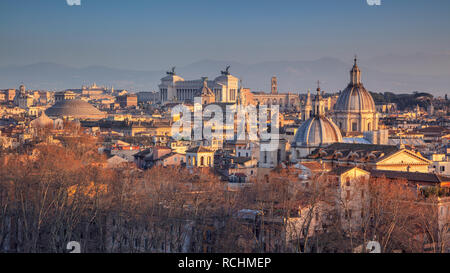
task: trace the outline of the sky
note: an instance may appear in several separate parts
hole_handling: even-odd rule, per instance
[[[365,0],[193,0],[81,0],[81,6],[68,6],[65,0],[0,0],[0,66],[31,64],[41,62],[51,62],[78,67],[102,65],[114,68],[141,70],[152,70],[165,69],[172,65],[182,66],[204,59],[235,61],[252,64],[265,61],[312,60],[324,57],[331,57],[347,60],[356,53],[363,58],[371,58],[388,55],[403,55],[427,52],[450,54],[450,0],[382,0],[381,6],[369,6]]]

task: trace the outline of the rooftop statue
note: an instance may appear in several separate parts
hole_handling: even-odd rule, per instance
[[[176,75],[175,70],[176,67],[175,66],[171,68],[171,70],[166,72],[167,75]]]
[[[224,75],[230,75],[229,68],[230,70],[230,66],[228,65],[225,70],[226,71],[221,71],[221,74]]]

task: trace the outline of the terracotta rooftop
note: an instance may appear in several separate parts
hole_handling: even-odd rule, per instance
[[[311,154],[308,158],[314,159],[323,158],[321,159],[330,160],[336,159],[343,160],[354,160],[367,162],[376,162],[385,158],[401,150],[397,146],[387,145],[362,144],[348,143],[336,143],[327,147],[318,149]]]
[[[186,151],[186,153],[205,153],[214,152],[208,148],[207,148],[203,146],[196,146],[198,147],[191,148]]]
[[[351,166],[339,166],[341,167],[336,167],[330,172],[327,174],[334,175],[338,175],[338,176],[343,174],[357,167]]]
[[[443,183],[450,183],[450,177],[443,176],[432,173],[405,172],[392,171],[380,170],[371,170],[371,177],[378,178],[382,178],[384,177],[390,179],[405,179],[411,182],[423,182],[440,184]]]

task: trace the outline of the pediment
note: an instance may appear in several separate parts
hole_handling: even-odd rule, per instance
[[[392,165],[401,164],[430,164],[431,162],[419,154],[417,154],[411,151],[406,150],[402,150],[398,152],[383,159],[378,162],[377,163],[378,166],[380,164],[387,165],[394,164]]]

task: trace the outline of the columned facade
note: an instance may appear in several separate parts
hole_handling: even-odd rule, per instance
[[[161,79],[161,83],[159,86],[161,103],[180,102],[193,102],[199,90],[203,88],[205,83],[204,79],[194,80],[186,80],[176,75],[174,70],[167,72],[167,76]],[[238,100],[239,79],[229,74],[228,68],[222,72],[220,76],[211,81],[208,80],[206,83],[208,87],[214,94],[216,102],[229,103],[234,103]]]

